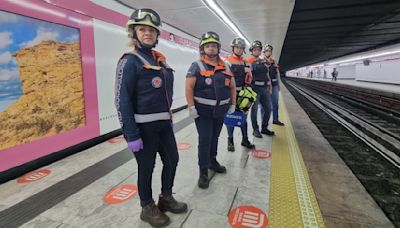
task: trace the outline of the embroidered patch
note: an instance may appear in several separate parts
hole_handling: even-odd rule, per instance
[[[152,86],[155,88],[160,88],[162,85],[162,79],[159,77],[154,77],[152,80]]]
[[[212,83],[212,79],[211,78],[207,78],[206,77],[205,82],[207,85],[211,85]]]

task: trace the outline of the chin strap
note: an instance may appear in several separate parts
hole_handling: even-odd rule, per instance
[[[208,58],[214,58],[218,56],[218,54],[213,55],[205,54]]]

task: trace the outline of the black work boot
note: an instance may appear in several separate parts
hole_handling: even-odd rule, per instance
[[[269,130],[268,128],[265,128],[261,130],[261,133],[264,134],[271,136],[275,135],[275,133],[274,132]]]
[[[253,130],[253,136],[257,137],[258,138],[262,138],[262,136],[259,130],[257,129],[258,130]]]
[[[284,126],[284,123],[283,123],[278,120],[274,121],[273,120],[273,124],[281,126]]]
[[[213,161],[209,168],[209,169],[213,170],[218,173],[226,173],[226,169],[225,167],[221,165],[215,160],[216,161]]]
[[[182,202],[178,202],[172,195],[160,195],[159,198],[158,204],[158,208],[162,211],[169,211],[176,214],[185,213],[187,210],[187,204]]]
[[[200,169],[200,173],[198,182],[198,186],[203,189],[205,189],[209,187],[208,170],[209,169]]]
[[[233,152],[235,151],[235,149],[233,141],[233,137],[228,137],[228,151]]]
[[[160,227],[169,225],[170,221],[169,217],[162,212],[160,210],[155,204],[153,200],[152,202],[142,207],[142,210],[140,216],[141,220],[142,220],[149,223],[154,227]]]
[[[251,143],[250,142],[247,137],[243,137],[242,140],[241,145],[249,149],[254,149],[255,147],[255,145]]]

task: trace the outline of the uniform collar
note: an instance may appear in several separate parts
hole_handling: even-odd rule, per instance
[[[223,67],[224,69],[225,65],[223,61],[219,59],[218,61],[218,65],[216,66],[215,65],[215,63],[214,62],[210,62],[212,61],[206,56],[202,56],[201,58],[201,62],[202,61],[205,63],[214,67],[219,67]]]
[[[235,61],[239,61],[237,62],[243,61],[244,61],[244,60],[243,56],[241,56],[239,57],[233,54],[233,55],[228,56],[228,60]]]

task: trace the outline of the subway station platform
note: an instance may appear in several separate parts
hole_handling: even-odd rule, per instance
[[[197,159],[197,134],[195,126],[185,110],[174,115],[174,127],[180,155],[174,188],[175,198],[188,203],[189,209],[187,213],[179,215],[167,213],[171,220],[170,227],[307,227],[392,227],[390,222],[333,149],[329,145],[286,89],[282,88],[281,95],[280,112],[281,120],[286,126],[272,126],[277,136],[265,136],[261,139],[253,139],[256,146],[256,151],[250,151],[240,146],[241,135],[239,129],[235,130],[235,152],[227,152],[227,132],[224,126],[219,140],[218,161],[227,167],[227,174],[218,174],[210,173],[212,178],[209,189],[204,190],[197,187],[198,172]],[[0,227],[151,227],[139,219],[141,209],[136,187],[137,165],[123,138],[117,137],[28,174],[18,179],[10,181],[0,186]],[[158,157],[153,177],[153,198],[157,201],[160,188],[161,161]],[[253,132],[249,125],[249,136]]]
[[[305,78],[303,79],[318,80],[325,81],[333,83],[337,83],[347,85],[364,88],[366,89],[370,89],[388,92],[393,93],[400,94],[400,84],[392,84],[376,82],[366,81],[361,81],[353,79],[342,79],[338,78],[337,81],[333,81],[329,78],[325,79],[321,78]]]

